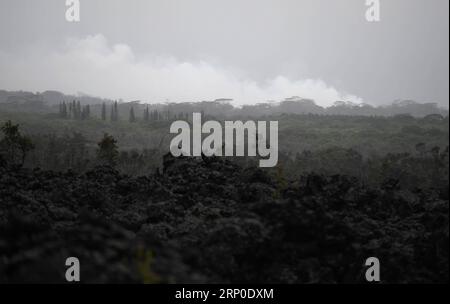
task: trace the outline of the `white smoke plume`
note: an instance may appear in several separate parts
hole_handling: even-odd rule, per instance
[[[34,47],[15,54],[0,51],[0,89],[41,91],[48,90],[57,90],[67,93],[85,92],[91,95],[113,99],[136,100],[152,103],[168,101],[175,102],[211,100],[218,98],[231,98],[237,106],[274,100],[278,101],[291,96],[297,96],[315,100],[320,106],[328,106],[339,100],[343,100],[355,103],[363,103],[361,98],[337,90],[321,80],[315,79],[291,80],[283,76],[276,76],[263,83],[257,82],[230,68],[226,68],[205,62],[183,62],[169,56],[150,55],[138,58],[127,44],[110,45],[105,37],[101,34],[80,39],[70,38],[59,50],[51,50],[41,47]]]

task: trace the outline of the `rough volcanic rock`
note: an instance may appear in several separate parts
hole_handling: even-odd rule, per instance
[[[448,259],[449,241],[448,198],[432,189],[423,189],[415,193],[383,187],[367,188],[359,184],[358,180],[344,176],[310,175],[281,186],[271,174],[259,168],[244,168],[220,158],[174,158],[169,155],[165,157],[164,173],[140,177],[128,177],[109,167],[98,167],[81,175],[38,170],[10,168],[0,161],[0,282],[64,282],[65,258],[72,256],[80,258],[82,282],[203,283],[207,282],[272,283],[364,282],[364,260],[372,256],[379,257],[383,268],[383,282],[448,282]]]

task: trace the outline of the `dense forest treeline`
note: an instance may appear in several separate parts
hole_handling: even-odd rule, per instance
[[[144,120],[151,115],[155,115],[154,119],[162,120],[166,119],[183,118],[188,114],[194,112],[202,112],[207,115],[218,118],[231,117],[258,117],[283,114],[353,115],[360,116],[383,116],[410,115],[416,117],[424,117],[428,115],[438,115],[442,117],[448,116],[448,109],[440,108],[435,102],[421,103],[410,100],[400,100],[384,106],[374,106],[367,104],[354,104],[343,101],[336,101],[331,107],[321,107],[312,100],[298,97],[291,97],[279,102],[262,102],[255,105],[248,105],[240,107],[233,107],[231,99],[222,98],[212,101],[190,102],[166,102],[162,103],[154,102],[148,104],[138,101],[125,102],[121,100],[119,102],[111,100],[82,95],[76,96],[63,94],[56,91],[48,91],[41,93],[34,93],[21,91],[15,92],[0,90],[0,110],[11,112],[61,113],[61,103],[65,103],[67,108],[65,114],[76,99],[72,114],[80,110],[79,119],[83,110],[87,111],[86,107],[89,106],[89,114],[98,118],[110,118],[111,112],[116,111],[112,120],[122,119],[134,121],[132,115],[137,120]]]
[[[307,174],[313,173],[329,175],[344,174],[358,178],[362,183],[377,184],[397,180],[401,186],[410,189],[420,185],[442,187],[442,182],[448,182],[448,162],[449,152],[448,119],[438,120],[428,118],[327,116],[313,115],[282,115],[268,118],[272,120],[279,120],[279,159],[277,167],[268,171],[282,179],[292,180]],[[82,120],[75,120],[36,114],[15,116],[13,122],[20,124],[20,132],[26,135],[26,140],[14,135],[11,140],[11,133],[18,132],[18,126],[5,119],[14,115],[0,113],[0,123],[4,117],[1,152],[3,156],[30,168],[38,167],[45,170],[61,171],[72,170],[81,174],[102,164],[112,165],[122,173],[137,176],[151,173],[162,169],[163,156],[168,150],[172,134],[168,134],[171,121],[143,121],[132,123],[125,121],[106,121],[100,119]],[[232,161],[245,167],[256,166],[257,158],[238,157]],[[22,157],[25,150],[28,157]],[[14,137],[17,143],[13,146]]]

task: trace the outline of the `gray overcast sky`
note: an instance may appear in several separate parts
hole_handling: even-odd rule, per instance
[[[381,22],[371,24],[365,20],[365,0],[100,0],[81,0],[81,23],[68,23],[65,19],[65,0],[0,0],[0,89],[20,89],[36,91],[55,89],[70,93],[83,92],[94,95],[113,98],[140,99],[151,102],[165,101],[192,101],[225,97],[234,98],[240,104],[274,100],[295,95],[316,99],[319,104],[327,105],[338,99],[375,104],[385,104],[397,99],[412,99],[423,102],[437,102],[448,109],[449,102],[449,28],[449,0],[381,0]]]

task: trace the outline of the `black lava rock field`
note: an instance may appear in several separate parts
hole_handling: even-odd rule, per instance
[[[401,190],[390,182],[375,188],[362,185],[356,179],[344,176],[309,175],[295,181],[283,182],[260,168],[244,168],[227,160],[215,158],[173,158],[166,155],[163,171],[140,177],[125,176],[110,167],[98,167],[82,175],[69,171],[63,173],[10,167],[0,164],[0,283],[65,283],[65,259],[76,256],[81,262],[81,283],[365,283],[365,259],[374,256],[380,260],[382,283],[448,283],[449,231],[448,189],[418,189],[414,191]]]

